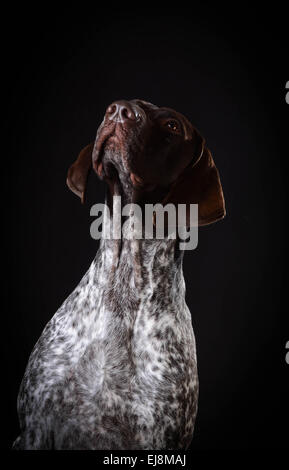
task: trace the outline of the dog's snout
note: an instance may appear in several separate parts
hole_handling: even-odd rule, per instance
[[[109,120],[112,120],[117,122],[134,121],[136,120],[136,116],[132,107],[129,102],[123,101],[117,101],[113,103],[107,108],[106,115]]]

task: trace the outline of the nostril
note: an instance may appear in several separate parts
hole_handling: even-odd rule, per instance
[[[135,119],[135,115],[133,111],[128,107],[123,106],[120,111],[121,117],[124,120],[128,120],[126,119],[133,120]]]
[[[106,115],[108,119],[117,122],[123,122],[131,120],[136,120],[136,117],[134,112],[132,108],[128,103],[124,102],[115,102],[110,105],[109,106],[106,111]]]
[[[129,118],[128,117],[128,112],[127,108],[123,107],[121,110],[121,114],[120,112],[122,118],[125,119]]]
[[[116,112],[117,108],[116,104],[111,104],[107,109],[107,114],[112,115]]]

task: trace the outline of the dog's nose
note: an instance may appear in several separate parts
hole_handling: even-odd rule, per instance
[[[106,115],[108,119],[117,122],[133,121],[136,120],[136,116],[130,103],[126,101],[117,101],[113,103],[107,108]]]

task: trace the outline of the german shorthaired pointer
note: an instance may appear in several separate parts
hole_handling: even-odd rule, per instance
[[[185,286],[182,269],[183,252],[179,248],[178,239],[109,239],[103,237],[98,251],[88,271],[45,328],[32,353],[19,391],[18,404],[21,433],[14,443],[14,449],[142,449],[147,450],[186,449],[191,442],[197,410],[198,384],[195,342],[190,313],[185,302]],[[171,109],[156,106],[141,100],[115,102],[108,107],[103,121],[98,130],[95,143],[85,147],[69,170],[67,182],[70,189],[84,200],[87,177],[92,166],[100,178],[108,182],[107,201],[111,208],[112,195],[121,195],[123,202],[149,203],[198,204],[199,225],[206,225],[225,217],[225,207],[219,175],[205,141],[185,117]]]

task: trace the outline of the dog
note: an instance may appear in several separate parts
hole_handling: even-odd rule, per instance
[[[158,450],[187,449],[192,440],[198,401],[198,378],[195,341],[190,313],[185,301],[185,285],[182,268],[183,252],[179,248],[179,239],[166,236],[162,239],[102,238],[98,252],[89,269],[80,282],[46,326],[29,359],[18,397],[18,410],[21,433],[14,443],[14,449],[133,450]],[[159,107],[139,99],[128,101],[116,101],[108,107],[94,142],[83,149],[68,171],[67,185],[84,203],[88,176],[92,168],[107,185],[107,205],[113,212],[113,196],[121,196],[122,203],[153,204],[185,204],[188,211],[190,204],[198,204],[198,225],[203,227],[225,217],[225,205],[219,174],[211,154],[198,130],[181,114],[169,108]],[[191,223],[188,215],[184,225]]]

